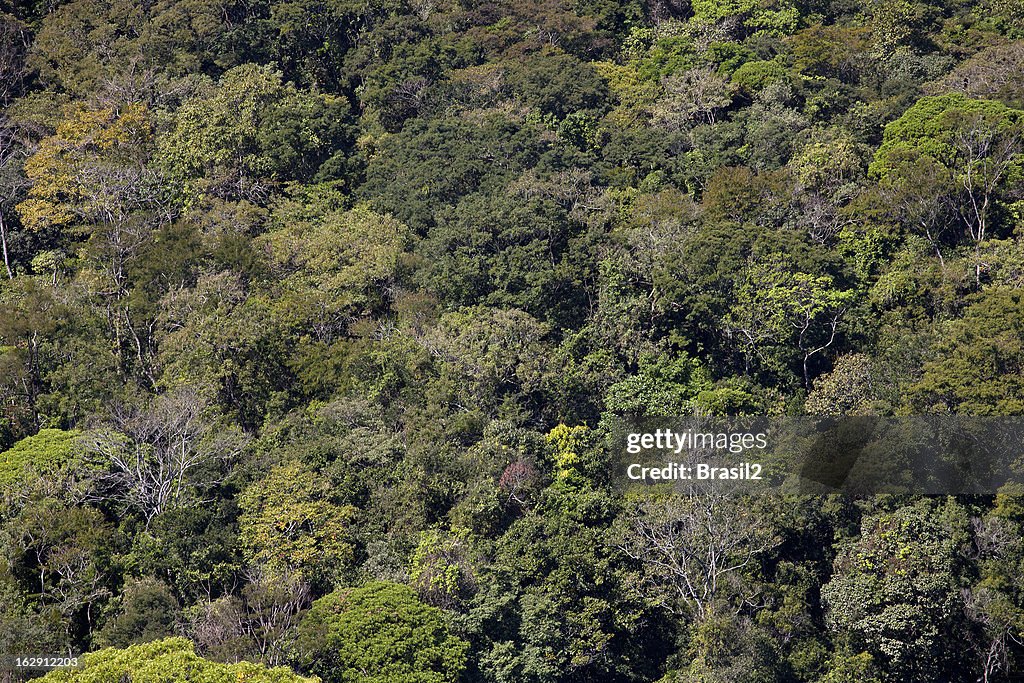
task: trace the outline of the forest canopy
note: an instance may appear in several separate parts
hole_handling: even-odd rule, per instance
[[[81,655],[81,668],[47,673],[43,681],[417,683],[954,683],[1007,681],[1024,669],[1024,495],[706,498],[664,492],[625,496],[610,486],[610,420],[680,416],[1020,415],[1024,408],[1024,4],[1018,0],[62,0],[0,1],[0,655]]]

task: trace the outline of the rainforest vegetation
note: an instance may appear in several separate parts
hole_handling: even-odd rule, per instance
[[[84,655],[81,668],[47,673],[45,682],[602,683],[998,683],[1024,670],[1024,495],[706,498],[673,494],[623,495],[609,485],[609,418],[703,415],[1020,415],[1024,410],[1024,1],[998,0],[0,0],[0,655]],[[10,671],[15,682],[43,672]]]

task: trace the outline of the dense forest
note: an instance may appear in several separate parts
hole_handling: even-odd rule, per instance
[[[85,683],[291,683],[953,683],[1010,681],[1024,669],[1024,494],[1012,488],[989,496],[690,496],[664,491],[625,495],[611,487],[609,421],[613,416],[1022,415],[1024,402],[1024,0],[0,0],[0,655],[85,655],[78,669],[49,672],[43,681]],[[8,681],[43,675],[8,665]]]

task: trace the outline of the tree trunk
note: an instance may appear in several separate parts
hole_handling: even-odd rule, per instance
[[[2,254],[5,268],[9,279],[14,280],[14,275],[10,265],[7,241],[6,227],[1,209],[0,211],[0,247],[2,247]]]

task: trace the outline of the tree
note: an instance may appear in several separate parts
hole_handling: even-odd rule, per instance
[[[979,680],[985,683],[997,680],[1002,673],[1017,669],[1024,646],[1021,629],[1024,624],[1024,604],[1020,590],[1011,577],[1018,574],[1024,560],[1024,539],[1020,532],[1023,519],[1019,488],[1008,486],[996,496],[994,507],[985,517],[971,519],[973,541],[979,571],[978,582],[965,593],[965,604],[968,616],[976,626],[976,637],[973,644],[978,659],[975,669],[981,672]]]
[[[14,274],[10,250],[10,227],[6,213],[21,198],[30,185],[28,181],[22,174],[24,161],[30,154],[31,146],[16,125],[5,117],[0,116],[0,253],[3,257],[4,265],[8,278],[13,280]]]
[[[7,551],[32,577],[39,605],[44,609],[52,609],[61,616],[64,633],[69,639],[91,629],[98,614],[101,601],[110,596],[110,553],[115,534],[100,511],[90,506],[69,504],[50,498],[38,498],[27,503],[12,521]]]
[[[419,542],[413,554],[409,572],[411,582],[420,597],[428,604],[444,609],[454,609],[475,587],[476,580],[472,566],[467,557],[468,553],[467,544],[469,529],[459,528],[446,533],[438,529],[421,532]]]
[[[858,194],[859,186],[857,182],[863,175],[862,151],[849,138],[820,135],[811,141],[791,160],[789,164],[798,183],[797,190],[803,218],[802,222],[807,225],[809,234],[814,241],[826,243],[836,238],[843,229],[855,222],[842,209]]]
[[[50,387],[46,380],[55,365],[55,347],[61,322],[67,319],[67,308],[55,299],[53,288],[33,278],[16,278],[9,287],[0,293],[0,338],[4,345],[0,347],[0,363],[5,413],[14,434],[20,437],[30,434],[40,427],[40,405]]]
[[[664,127],[672,132],[684,131],[698,123],[714,124],[719,111],[727,107],[731,104],[735,88],[731,83],[719,75],[711,67],[699,67],[665,78],[662,84],[665,95],[652,107],[653,123]]]
[[[75,447],[80,433],[76,431],[67,431],[56,429],[42,429],[34,435],[18,441],[14,446],[0,454],[0,489],[9,495],[14,494],[20,487],[25,486],[35,477],[55,477],[62,471],[82,461]]]
[[[290,338],[282,327],[267,296],[250,296],[245,279],[238,273],[225,270],[200,272],[193,286],[172,289],[160,300],[154,336],[158,344],[159,384],[169,389],[182,388],[186,391],[196,391],[219,404],[224,412],[251,433],[265,422],[268,403],[278,398],[291,384],[293,377],[287,363],[291,355]]]
[[[884,673],[885,679],[913,682],[933,681],[945,671],[962,670],[967,649],[960,646],[966,636],[960,570],[965,542],[969,539],[967,518],[962,507],[952,500],[922,500],[911,505],[869,516],[862,520],[860,537],[844,546],[835,560],[833,577],[822,589],[822,599],[827,607],[829,625],[842,633],[850,633],[866,646]]]
[[[510,74],[510,84],[523,99],[528,106],[535,107],[545,114],[549,114],[560,120],[575,112],[601,109],[607,99],[607,86],[590,65],[571,55],[548,49],[522,60]]]
[[[355,509],[349,505],[339,505],[332,502],[330,482],[297,461],[278,466],[244,491],[238,502],[243,512],[239,519],[241,543],[248,561],[253,565],[284,573],[294,573],[301,579],[320,586],[329,585],[344,576],[353,563],[353,549],[350,528]]]
[[[974,415],[1017,415],[1024,407],[1024,385],[1021,380],[1024,369],[1024,330],[1020,327],[1024,312],[1024,297],[1019,290],[1002,287],[993,287],[970,297],[962,318],[947,321],[939,327],[940,336],[932,345],[919,380],[910,387],[906,395],[908,404],[918,411]]]
[[[755,598],[757,589],[744,583],[743,572],[777,541],[772,532],[770,521],[737,496],[706,486],[686,493],[652,494],[642,493],[633,497],[618,521],[620,528],[619,549],[638,563],[648,599],[673,613],[690,613],[697,622],[707,621],[722,609],[725,613],[738,614],[746,602]]]
[[[348,105],[345,99],[330,95],[307,93],[283,82],[282,74],[269,67],[249,64],[226,71],[216,86],[189,99],[176,111],[172,128],[159,139],[158,162],[179,185],[186,203],[191,204],[208,195],[245,199],[261,204],[267,202],[272,184],[290,180],[309,181],[337,154],[341,154],[349,145]]]
[[[865,652],[855,654],[839,651],[829,663],[829,670],[817,683],[880,683],[876,668],[873,659],[869,653]]]
[[[45,137],[24,164],[25,174],[32,183],[25,199],[16,206],[22,225],[30,232],[49,239],[55,247],[81,249],[80,258],[90,267],[81,282],[90,295],[103,302],[105,327],[109,344],[117,358],[119,374],[153,381],[145,362],[149,344],[141,321],[131,308],[131,275],[155,230],[173,217],[173,210],[168,205],[162,174],[149,165],[155,125],[153,113],[143,104],[135,103],[119,108],[91,109],[80,104],[70,108],[53,135]],[[33,266],[40,267],[54,260],[52,282],[56,284],[61,259],[47,259],[42,254]]]
[[[760,3],[753,0],[730,0],[726,2],[717,2],[713,0],[696,0],[693,4],[694,19],[700,22],[715,23],[733,23],[742,27],[748,32],[761,31],[780,33],[792,33],[797,27],[800,15],[797,7],[785,0],[775,0],[765,3]]]
[[[815,275],[789,270],[779,258],[768,260],[751,259],[739,289],[736,303],[726,318],[726,329],[737,338],[745,356],[745,367],[748,372],[756,358],[765,369],[777,372],[785,367],[785,358],[771,353],[771,349],[793,345],[798,350],[804,386],[808,391],[811,386],[811,359],[831,347],[838,338],[840,322],[853,301],[854,292],[836,289],[834,281],[829,275]]]
[[[206,398],[194,390],[181,389],[153,398],[145,407],[125,406],[114,415],[112,426],[89,431],[83,438],[83,447],[105,467],[109,468],[108,483],[127,508],[140,512],[147,526],[160,514],[179,505],[198,502],[223,475],[227,465],[239,455],[247,439],[238,431],[218,423]]]
[[[375,210],[393,215],[420,234],[436,223],[440,208],[457,204],[478,189],[516,178],[527,168],[534,165],[547,146],[536,127],[518,122],[496,113],[478,120],[449,119],[413,120],[405,125],[401,132],[381,139],[375,148],[379,152],[367,161],[365,181],[359,185],[357,196],[369,201]]]
[[[697,397],[700,392],[711,388],[710,374],[697,360],[684,355],[674,358],[667,355],[641,357],[638,373],[609,387],[605,401],[606,409],[614,413],[650,417],[658,416],[663,417],[691,415],[697,406]]]
[[[259,46],[238,44],[246,41],[246,13],[238,6],[225,7],[209,0],[193,0],[177,3],[159,3],[143,6],[111,0],[71,0],[42,10],[30,62],[48,88],[72,94],[75,99],[88,99],[106,106],[118,107],[134,102],[161,104],[176,101],[193,86],[185,77],[191,74],[214,72],[237,63],[239,52]]]
[[[393,583],[373,582],[362,587],[340,589],[316,601],[300,625],[298,646],[304,665],[328,683],[446,683],[457,680],[465,668],[468,643],[451,634],[440,610],[421,603],[411,588]]]
[[[274,220],[282,226],[262,236],[259,243],[269,254],[270,264],[282,283],[275,303],[280,307],[282,321],[295,331],[300,339],[329,344],[345,336],[350,322],[378,311],[385,306],[389,293],[394,291],[401,258],[411,236],[408,228],[390,216],[377,214],[363,205],[348,211],[320,206],[313,198],[300,196],[280,204],[274,212]],[[328,205],[330,194],[322,202]]]
[[[494,307],[515,308],[535,316],[543,315],[551,322],[578,320],[583,316],[575,295],[579,287],[575,280],[580,274],[571,267],[569,247],[575,228],[566,214],[585,192],[585,178],[573,179],[577,187],[559,188],[561,178],[552,178],[546,183],[531,182],[531,178],[520,178],[508,189],[513,196],[473,193],[459,201],[457,206],[436,212],[437,223],[417,246],[416,252],[425,262],[418,279],[436,292],[447,303],[470,306],[482,301]]]
[[[34,601],[18,584],[7,562],[3,560],[0,564],[0,652],[11,653],[32,651],[38,648],[54,653],[68,652],[70,643],[64,624],[63,616],[57,609],[46,607],[39,609],[33,605]]]
[[[235,589],[244,571],[244,563],[238,543],[237,522],[238,510],[235,501],[221,499],[203,506],[183,506],[169,510],[154,518],[148,529],[140,530],[131,537],[131,547],[121,555],[125,566],[131,568],[131,573],[140,576],[152,576],[172,587],[174,594],[179,596],[183,607],[193,604],[206,604]]]
[[[873,403],[879,400],[881,392],[879,370],[874,366],[870,357],[864,354],[848,354],[837,358],[831,371],[817,378],[804,404],[807,414],[845,416],[871,413]]]
[[[131,581],[125,586],[120,597],[118,613],[107,620],[103,627],[96,634],[97,643],[104,647],[127,647],[134,644],[146,643],[172,636],[179,624],[181,609],[177,599],[167,585],[151,577]]]
[[[929,94],[939,94],[950,91],[961,93],[969,98],[1001,101],[1008,106],[1018,109],[1024,108],[1024,44],[1024,40],[1011,43],[996,45],[985,49],[960,64],[950,73],[939,81]]]
[[[30,43],[30,34],[27,26],[16,18],[4,12],[0,12],[0,105],[4,105],[19,94],[29,70],[26,61],[26,57]]]
[[[865,2],[872,36],[874,52],[879,55],[890,53],[901,47],[920,45],[925,42],[927,33],[939,16],[939,12],[936,6],[926,2],[914,2],[910,0],[897,0],[893,2]]]
[[[941,237],[932,231],[946,218],[958,221],[974,242],[976,258],[975,268],[976,282],[980,282],[982,265],[979,256],[982,242],[990,235],[990,219],[1007,195],[1006,181],[1022,166],[1021,154],[1024,149],[1024,113],[994,101],[971,99],[957,93],[942,96],[922,98],[896,121],[886,126],[883,143],[868,170],[894,195],[895,202],[902,207],[904,217],[922,228],[937,250]]]
[[[20,440],[11,448],[0,454],[0,518],[6,515],[15,514],[29,504],[42,498],[60,501],[68,505],[81,505],[96,498],[99,494],[102,471],[89,462],[79,447],[80,432],[55,429],[43,429],[34,435]]]
[[[80,668],[54,671],[39,679],[48,683],[108,683],[112,681],[130,680],[136,683],[155,683],[172,680],[182,683],[236,683],[242,680],[252,683],[318,683],[318,679],[301,677],[284,667],[269,669],[261,665],[245,662],[233,664],[218,664],[195,655],[193,644],[184,638],[169,638],[122,649],[109,648],[85,655]]]
[[[276,666],[285,661],[295,641],[297,625],[311,601],[310,586],[299,573],[259,567],[250,567],[242,573],[246,582],[240,596],[226,595],[216,600],[192,606],[188,629],[201,651],[219,661],[238,661],[244,659],[256,659],[270,666]]]
[[[137,211],[157,207],[159,200],[159,176],[145,166],[153,131],[151,113],[142,104],[133,104],[121,109],[89,109],[80,105],[73,108],[57,127],[55,134],[44,138],[36,151],[25,163],[25,173],[32,182],[27,198],[16,206],[23,223],[30,230],[65,229],[78,223],[106,225],[117,231],[126,230],[133,214]],[[123,276],[115,272],[115,283],[123,286]]]
[[[497,309],[485,307],[472,307],[444,315],[436,328],[423,338],[422,342],[431,353],[440,368],[443,377],[451,382],[458,381],[460,395],[470,396],[476,405],[494,409],[505,397],[525,396],[540,388],[541,370],[537,361],[545,347],[543,339],[550,328],[522,311]]]
[[[610,515],[611,498],[588,487],[582,477],[556,473],[557,480],[545,490],[536,509],[525,513],[495,542],[493,555],[480,570],[480,590],[469,605],[470,622],[485,639],[474,659],[484,678],[499,683],[547,683],[563,680],[650,680],[655,667],[648,657],[630,658],[627,653],[637,651],[630,643],[643,642],[642,650],[656,659],[663,632],[653,615],[634,600],[623,585],[621,557],[607,542],[605,526]],[[558,429],[565,442],[572,442],[574,431],[578,443],[580,430]],[[561,458],[564,473],[572,466],[567,453]],[[575,464],[582,469],[585,455]]]
[[[1004,32],[1010,37],[1019,39],[1024,38],[1024,32],[1021,28],[1021,23],[1024,18],[1024,10],[1019,3],[1012,0],[989,0],[983,4],[985,9],[992,13],[996,23],[1002,27]]]

